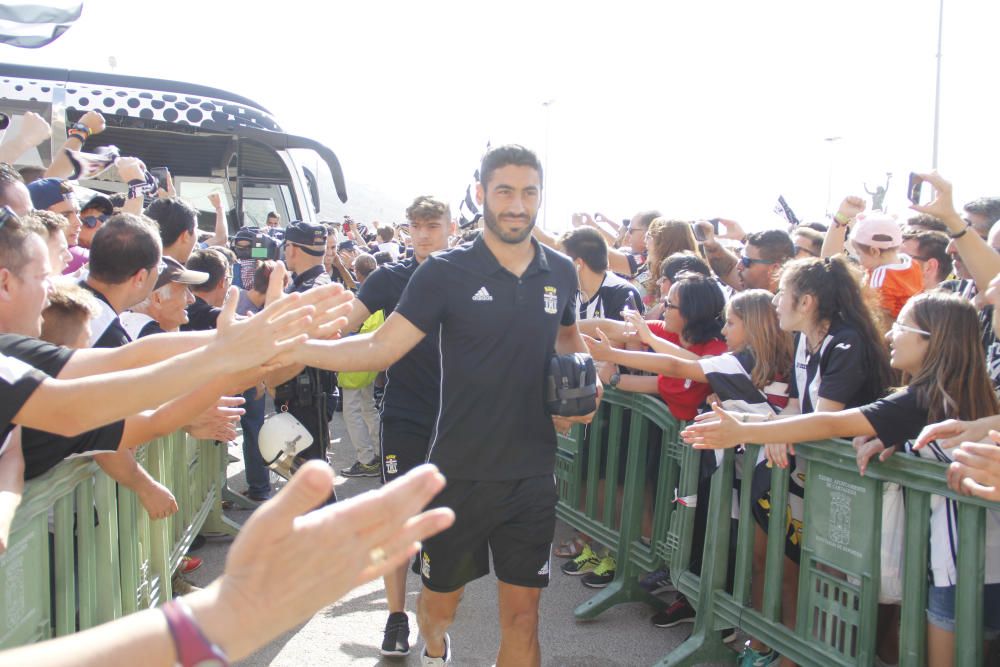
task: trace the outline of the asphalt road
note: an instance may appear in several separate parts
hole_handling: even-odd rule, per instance
[[[542,596],[540,634],[544,666],[549,667],[616,667],[653,665],[689,635],[691,626],[687,624],[669,629],[655,628],[648,620],[653,611],[644,604],[627,604],[612,608],[593,621],[577,622],[572,610],[596,592],[583,586],[578,578],[563,575],[556,567],[563,561],[554,558],[552,582]],[[407,608],[410,619],[412,651],[406,659],[382,659],[378,652],[387,615],[382,582],[372,582],[355,590],[335,604],[319,611],[310,621],[275,640],[239,664],[249,667],[358,666],[419,666],[419,643],[414,612],[420,577],[409,574]],[[454,666],[487,667],[494,664],[499,641],[495,578],[485,577],[469,585],[451,630]],[[212,538],[196,553],[206,564],[188,577],[192,583],[205,585],[221,573],[230,539]],[[338,469],[352,463],[353,451],[338,412],[332,423],[334,444],[333,463]],[[376,486],[376,478],[338,478],[337,494],[346,498]],[[241,461],[229,468],[230,488],[238,492],[246,489]],[[225,513],[241,524],[251,512],[232,508]],[[562,523],[557,528],[557,539],[562,539],[572,531]],[[241,446],[232,446],[229,453],[242,458]]]

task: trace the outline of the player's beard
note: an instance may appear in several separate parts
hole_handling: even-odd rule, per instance
[[[484,201],[483,210],[483,217],[485,225],[488,229],[502,241],[509,244],[517,244],[522,242],[531,235],[531,232],[536,222],[537,214],[533,217],[529,217],[526,213],[522,218],[528,221],[523,230],[516,232],[505,232],[502,228],[496,216],[491,210],[488,203]]]

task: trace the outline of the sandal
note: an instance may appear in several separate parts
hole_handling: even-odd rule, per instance
[[[575,558],[579,556],[586,544],[582,537],[576,536],[571,539],[566,540],[559,544],[554,551],[554,555],[560,558]]]

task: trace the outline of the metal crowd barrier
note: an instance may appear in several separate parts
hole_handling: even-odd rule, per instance
[[[0,649],[18,646],[88,628],[139,610],[154,607],[172,597],[171,576],[198,533],[235,535],[238,526],[223,516],[221,505],[227,461],[225,446],[211,441],[196,441],[181,431],[139,447],[135,456],[155,479],[169,488],[177,500],[179,511],[165,520],[152,521],[133,493],[109,479],[90,458],[67,460],[42,476],[26,483],[23,501],[15,516],[7,551],[0,556]]]
[[[755,521],[751,515],[751,484],[741,484],[735,545],[731,543],[734,478],[738,460],[743,480],[751,480],[760,447],[752,445],[743,456],[727,449],[711,479],[711,493],[697,497],[702,454],[678,442],[682,427],[656,398],[607,389],[598,414],[589,429],[577,426],[569,437],[560,437],[557,452],[558,517],[618,554],[615,581],[575,610],[577,619],[592,619],[610,607],[625,602],[644,602],[660,608],[664,603],[637,587],[641,573],[668,566],[675,586],[698,611],[691,636],[657,664],[676,667],[713,662],[735,662],[736,653],[721,642],[721,629],[737,628],[757,638],[803,667],[872,665],[875,656],[881,559],[883,485],[892,481],[903,487],[905,507],[904,563],[899,667],[926,666],[926,625],[931,497],[938,494],[959,501],[957,527],[962,539],[957,553],[956,628],[956,666],[977,667],[983,664],[982,616],[986,509],[1000,510],[1000,504],[962,496],[947,488],[944,464],[897,454],[884,463],[872,462],[864,478],[858,474],[854,449],[844,440],[795,445],[797,458],[807,462],[796,622],[794,630],[781,623],[782,576],[785,565],[786,512],[771,512],[768,535],[781,537],[768,540],[762,610],[752,609],[750,591]],[[790,470],[773,468],[770,506],[784,508],[787,504]],[[704,545],[695,544],[694,522],[697,503],[708,503]],[[648,544],[640,534],[643,509],[654,486],[652,534]],[[646,474],[650,450],[661,451],[654,481]],[[700,546],[704,548],[700,569],[692,563]],[[607,480],[602,498],[598,492],[600,480]],[[732,587],[727,586],[727,572],[732,567]],[[655,426],[663,435],[649,436]]]

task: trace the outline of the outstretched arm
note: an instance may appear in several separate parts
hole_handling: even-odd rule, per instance
[[[293,361],[298,364],[327,370],[344,371],[384,370],[401,358],[421,341],[427,335],[398,312],[393,312],[381,327],[371,334],[361,334],[334,341],[310,340],[296,348],[293,354]]]

